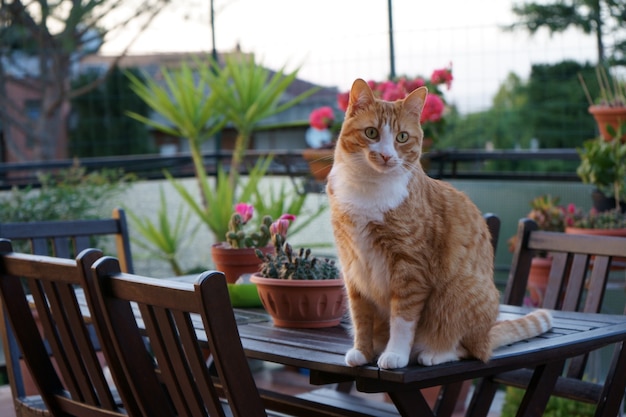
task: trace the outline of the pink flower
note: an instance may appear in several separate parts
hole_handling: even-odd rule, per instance
[[[407,80],[405,84],[405,87],[407,94],[410,93],[418,88],[423,86],[426,85],[425,80],[419,77],[412,80]]]
[[[238,203],[235,207],[235,212],[239,214],[241,217],[244,224],[248,222],[252,217],[254,212],[254,208],[252,205],[245,203]]]
[[[272,236],[277,235],[281,235],[285,239],[290,224],[289,220],[284,219],[280,219],[273,222],[270,226],[270,232]]]
[[[392,82],[392,84],[387,86],[383,92],[381,99],[388,101],[395,101],[404,98],[406,95],[406,91],[403,86],[399,84],[395,86]]]
[[[349,102],[349,92],[345,92],[337,95],[338,108],[345,112],[347,110]]]
[[[291,214],[285,213],[277,220],[273,222],[270,226],[270,235],[280,235],[284,238],[286,237],[288,229],[291,223],[296,220],[296,216]]]
[[[434,94],[430,94],[426,97],[426,101],[421,115],[420,122],[422,123],[429,122],[434,122],[439,121],[442,117],[445,107],[443,100],[438,95]]]
[[[291,222],[295,221],[296,217],[295,215],[286,213],[284,215],[283,213],[279,219],[280,220],[287,220]]]
[[[449,68],[444,68],[433,71],[431,78],[431,83],[436,85],[445,83],[448,90],[450,89],[453,78],[451,69],[451,65]]]
[[[328,106],[324,106],[314,110],[310,113],[309,120],[311,127],[320,130],[324,130],[328,128],[333,123],[334,119],[334,113],[332,108]]]
[[[396,84],[392,81],[385,81],[375,85],[373,91],[376,97],[381,98],[386,96],[390,96],[395,95],[394,93],[397,88]]]

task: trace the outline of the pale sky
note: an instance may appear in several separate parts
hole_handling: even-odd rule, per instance
[[[512,70],[526,80],[532,63],[552,63],[567,59],[595,62],[596,51],[593,37],[582,35],[576,31],[550,36],[544,31],[531,38],[525,31],[505,32],[499,28],[513,22],[512,0],[443,0],[435,1],[393,0],[393,20],[397,74],[430,76],[431,72],[452,62],[454,79],[452,89],[444,94],[447,100],[456,104],[462,112],[475,111],[490,107],[492,98],[499,86]],[[328,86],[336,86],[341,90],[348,90],[355,78],[383,80],[389,72],[389,50],[387,0],[318,0],[311,2],[288,0],[215,0],[216,49],[222,52],[232,51],[239,42],[243,52],[255,53],[258,62],[273,69],[284,67],[291,71],[300,66],[299,78]],[[131,48],[131,53],[186,51],[210,51],[212,46],[209,19],[209,0],[189,0],[168,6]],[[101,53],[112,54],[120,50],[128,39],[120,37],[104,45]]]

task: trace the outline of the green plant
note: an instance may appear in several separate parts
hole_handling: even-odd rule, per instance
[[[531,210],[526,217],[535,220],[540,230],[561,232],[564,231],[565,225],[565,211],[562,206],[558,205],[560,198],[549,195],[543,195],[537,197],[530,202]]]
[[[160,188],[160,206],[157,212],[157,222],[153,223],[148,217],[141,217],[127,209],[130,219],[138,233],[142,235],[144,240],[137,239],[132,236],[131,241],[144,249],[150,254],[167,262],[176,276],[184,275],[186,272],[181,267],[178,261],[180,252],[184,247],[186,242],[197,232],[197,228],[192,228],[190,233],[188,227],[190,220],[189,212],[183,208],[178,211],[173,223],[171,222],[172,218],[171,212],[168,208],[167,202],[162,188]]]
[[[616,208],[611,210],[600,212],[593,208],[589,212],[585,213],[577,209],[567,216],[571,216],[571,220],[568,219],[568,224],[574,227],[590,229],[613,229],[626,228],[626,215]]]
[[[164,67],[161,71],[161,75],[165,83],[164,87],[155,79],[144,73],[144,81],[127,71],[127,75],[131,82],[131,89],[155,111],[165,118],[170,124],[156,121],[134,112],[126,112],[129,116],[161,131],[174,136],[188,139],[192,159],[201,197],[201,203],[205,211],[209,210],[208,205],[211,192],[201,150],[201,144],[221,130],[225,122],[223,114],[216,105],[216,96],[210,93],[203,77],[195,77],[191,68],[183,63],[178,70],[167,71]],[[236,184],[230,184],[234,189]],[[180,191],[181,187],[175,187]]]
[[[283,68],[272,75],[269,70],[256,63],[253,56],[239,55],[226,56],[224,68],[214,61],[208,66],[200,66],[202,78],[210,88],[212,94],[216,99],[219,110],[224,116],[226,121],[232,124],[237,131],[234,153],[230,172],[229,183],[234,187],[237,182],[240,167],[252,133],[260,121],[283,111],[295,105],[315,93],[318,89],[310,89],[296,96],[285,101],[281,101],[287,89],[297,77],[298,69],[287,74]]]
[[[590,106],[594,104],[607,107],[622,107],[626,106],[626,88],[623,81],[619,80],[616,76],[612,75],[609,70],[602,66],[596,66],[596,77],[599,87],[599,95],[595,100],[592,98],[586,83],[583,77],[579,72],[578,76],[588,102]]]
[[[253,216],[254,210],[254,206],[244,203],[238,203],[235,207],[235,211],[232,215],[228,225],[228,231],[226,234],[226,240],[232,248],[237,248],[262,247],[267,246],[271,237],[270,228],[272,224],[272,217],[268,215],[263,216],[261,223],[257,230],[250,232],[246,231],[245,226]]]
[[[303,230],[326,211],[328,205],[324,203],[311,210],[306,210],[305,203],[309,194],[297,192],[294,188],[290,188],[283,181],[277,189],[271,184],[265,189],[258,187],[253,191],[253,204],[257,212],[263,216],[268,215],[273,219],[277,219],[284,213],[289,213],[297,217],[298,222],[290,226],[289,232],[292,237]]]
[[[600,137],[585,142],[582,148],[577,148],[581,161],[576,173],[584,183],[592,184],[607,196],[614,196],[617,208],[622,197],[626,192],[626,144],[620,140],[621,132],[619,132],[614,135],[612,140],[608,141]]]
[[[198,201],[182,184],[166,173],[166,175],[185,202],[200,218],[207,226],[213,234],[215,241],[222,241],[228,230],[228,224],[233,211],[234,201],[253,201],[254,196],[258,189],[260,181],[264,178],[272,158],[259,158],[254,166],[250,169],[246,181],[240,180],[236,188],[231,187],[228,181],[228,175],[223,168],[218,167],[215,185],[211,186],[206,177],[199,183],[204,190],[204,204]],[[261,216],[266,214],[259,210]]]
[[[98,218],[104,216],[103,207],[109,208],[106,203],[115,196],[123,192],[134,178],[120,170],[104,170],[87,173],[85,168],[76,163],[72,167],[62,170],[55,174],[38,175],[41,186],[38,190],[30,186],[22,189],[15,187],[7,194],[0,198],[0,222],[17,222],[67,220]]]
[[[272,235],[272,239],[275,249],[274,254],[263,254],[258,248],[255,252],[258,258],[263,262],[259,270],[260,275],[267,278],[272,278],[290,280],[318,280],[339,279],[340,271],[333,261],[326,259],[321,260],[311,255],[311,250],[302,248],[297,253],[286,241],[283,235],[277,233]]]
[[[220,165],[218,169],[215,184],[211,184],[205,169],[200,145],[220,130],[228,120],[240,131],[240,136],[247,138],[258,121],[287,108],[307,97],[309,93],[304,94],[283,104],[278,105],[278,99],[295,78],[296,72],[284,76],[282,70],[270,79],[268,70],[256,65],[253,60],[229,58],[223,70],[214,63],[196,62],[200,77],[195,76],[193,70],[184,63],[179,70],[160,70],[165,86],[144,73],[145,81],[127,72],[132,88],[151,108],[164,117],[169,123],[159,122],[129,111],[129,116],[168,134],[188,139],[197,182],[200,192],[200,201],[166,171],[165,175],[183,199],[214,235],[214,241],[221,241],[225,237],[235,201],[251,201],[262,217],[268,214],[275,218],[285,211],[299,215],[307,196],[296,192],[288,192],[283,188],[278,192],[261,193],[258,186],[267,172],[272,161],[271,157],[259,158],[249,172],[245,181],[239,178],[235,164],[231,164],[229,175]],[[311,222],[324,211],[326,207],[320,207],[298,229]],[[289,209],[276,215],[276,210]]]
[[[86,169],[76,163],[71,167],[60,171],[55,174],[42,174],[38,176],[41,186],[40,188],[29,187],[23,188],[14,187],[10,192],[0,196],[0,222],[4,223],[15,222],[50,221],[93,219],[109,216],[110,212],[103,212],[113,208],[109,202],[116,196],[122,193],[134,179],[132,175],[125,174],[120,170],[104,170],[87,173]],[[28,242],[14,242],[15,249],[19,251],[27,251]],[[92,246],[97,247],[101,246],[102,241],[95,237]]]
[[[140,114],[148,113],[148,105],[136,94],[130,88],[130,82],[124,71],[116,67],[106,79],[104,83],[95,82],[101,75],[101,71],[94,68],[82,74],[71,83],[73,88],[87,88],[97,86],[88,92],[77,97],[71,99],[72,117],[77,121],[70,124],[68,154],[78,157],[96,157],[154,153],[156,147],[149,139],[149,133],[144,124],[136,120],[126,117],[125,112],[130,109]],[[129,69],[128,71],[141,77],[137,70]]]
[[[535,198],[530,202],[531,210],[526,217],[535,221],[539,229],[548,231],[563,232],[565,228],[566,209],[559,205],[560,198],[549,195],[542,195]],[[509,251],[514,253],[517,239],[516,234],[508,240]],[[539,256],[545,257],[546,253],[540,253]]]
[[[542,417],[590,417],[595,415],[595,406],[592,404],[583,403],[573,400],[552,396],[549,400]],[[524,394],[524,390],[512,387],[506,387],[505,397],[501,412],[501,417],[514,417],[516,414]]]

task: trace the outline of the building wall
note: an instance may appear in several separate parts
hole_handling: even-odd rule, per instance
[[[28,88],[18,81],[12,78],[8,78],[5,88],[7,94],[15,104],[14,107],[7,109],[11,118],[22,124],[29,130],[36,130],[35,120],[41,116],[41,103],[42,95],[40,89]],[[3,139],[5,142],[2,147],[5,151],[1,158],[2,162],[19,162],[23,160],[36,160],[33,152],[35,144],[32,139],[27,137],[23,130],[10,123],[6,123],[2,125],[3,131]],[[67,150],[67,131],[66,120],[69,114],[70,108],[69,102],[65,102],[62,106],[63,121],[57,141],[54,156],[57,159],[65,159],[68,157]],[[25,158],[20,158],[18,154],[11,149],[16,147],[21,155]],[[31,80],[25,80],[30,86],[35,83]]]

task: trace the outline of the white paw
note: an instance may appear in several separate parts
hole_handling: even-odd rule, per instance
[[[424,366],[430,366],[437,365],[443,363],[455,361],[460,359],[456,352],[439,352],[427,351],[423,351],[418,354],[418,363]]]
[[[352,367],[364,365],[368,362],[366,358],[360,350],[352,348],[345,354],[345,362],[348,366],[352,366]]]
[[[403,355],[393,352],[383,352],[379,358],[377,363],[379,368],[386,369],[392,369],[404,367],[408,365],[409,359],[407,355]]]

